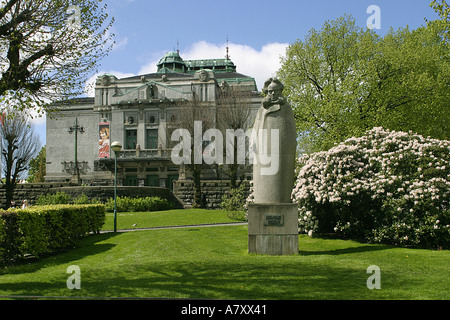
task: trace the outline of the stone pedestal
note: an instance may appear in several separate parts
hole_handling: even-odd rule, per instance
[[[286,204],[249,204],[248,209],[248,252],[252,253],[274,255],[285,255],[298,254],[298,209],[296,204],[284,203]]]

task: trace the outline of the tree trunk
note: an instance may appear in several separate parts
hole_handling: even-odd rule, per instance
[[[14,195],[15,184],[10,181],[11,182],[6,182],[5,187],[5,191],[6,203],[4,207],[5,210],[9,209],[11,207],[11,203],[13,199]]]
[[[194,192],[194,198],[193,207],[196,208],[203,208],[204,206],[202,199],[201,180],[201,165],[198,165],[194,164],[193,167],[193,172]]]

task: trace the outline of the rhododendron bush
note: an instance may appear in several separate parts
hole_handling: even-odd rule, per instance
[[[292,195],[293,200],[299,204],[299,230],[310,235],[317,233],[335,233],[346,238],[360,238],[366,241],[434,248],[450,248],[450,209],[449,205],[450,189],[450,141],[426,138],[412,133],[390,131],[375,127],[360,138],[351,138],[327,151],[302,156],[299,160],[298,176]]]

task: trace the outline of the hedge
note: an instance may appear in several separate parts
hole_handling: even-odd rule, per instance
[[[118,197],[117,198],[117,212],[135,212],[158,211],[168,210],[172,208],[172,204],[166,199],[161,198],[157,196],[147,197],[140,197],[136,198],[132,197]],[[82,194],[76,198],[73,198],[69,195],[63,192],[58,192],[55,194],[50,194],[44,195],[38,198],[37,205],[75,204],[101,204],[100,200],[96,199],[90,199],[84,194]],[[107,212],[114,212],[114,198],[109,198],[104,204]]]
[[[39,257],[45,254],[56,252],[73,247],[77,241],[85,237],[91,233],[99,233],[105,221],[105,207],[102,205],[52,205],[48,206],[36,206],[21,210],[0,210],[0,265],[5,265],[29,255]]]
[[[163,199],[159,197],[132,198],[132,197],[116,197],[116,208],[117,212],[137,212],[158,211],[169,210],[172,206],[170,202],[166,199]],[[114,199],[110,198],[105,204],[106,210],[108,212],[114,212]]]

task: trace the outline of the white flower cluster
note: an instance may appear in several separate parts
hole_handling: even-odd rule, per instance
[[[249,190],[249,194],[243,207],[246,212],[245,214],[245,218],[248,222],[248,204],[250,203],[254,203],[254,189],[253,180],[250,181]]]
[[[425,138],[417,134],[384,130],[383,128],[372,128],[365,136],[349,139],[329,150],[303,156],[299,159],[300,167],[292,196],[293,201],[299,203],[299,221],[300,231],[310,234],[317,231],[332,231],[330,230],[320,230],[322,225],[333,226],[333,231],[342,232],[360,236],[372,233],[371,240],[382,241],[391,236],[406,240],[403,243],[419,240],[406,234],[401,236],[402,231],[395,235],[384,236],[374,235],[382,223],[385,229],[387,224],[404,223],[406,230],[416,227],[421,223],[413,223],[416,219],[427,220],[432,216],[445,215],[446,224],[433,222],[433,230],[439,230],[445,233],[450,233],[449,219],[450,209],[449,205],[450,191],[450,141]]]

